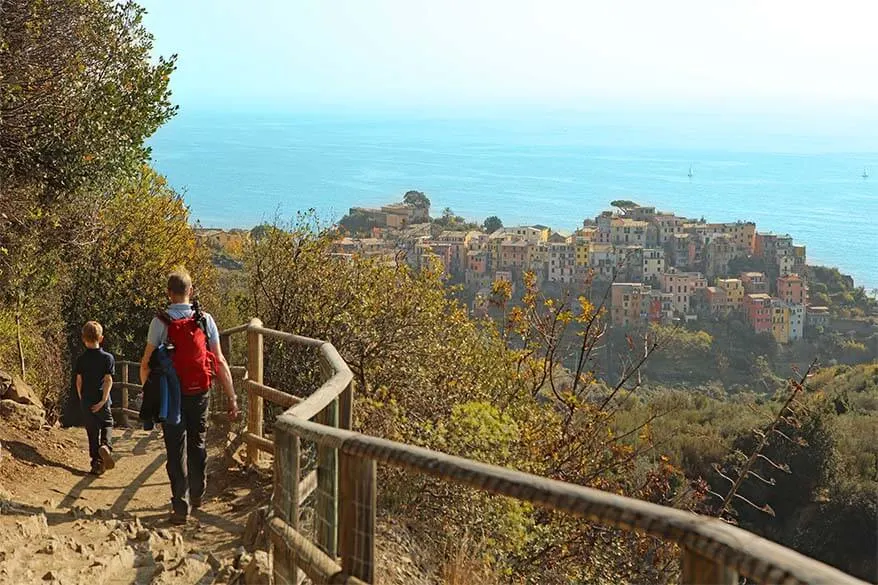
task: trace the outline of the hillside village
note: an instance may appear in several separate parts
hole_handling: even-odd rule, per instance
[[[741,221],[718,223],[690,219],[629,201],[612,201],[615,211],[604,211],[570,235],[543,225],[506,226],[489,232],[452,215],[449,222],[431,221],[429,201],[414,203],[397,203],[375,208],[354,207],[341,223],[343,236],[333,246],[335,256],[341,258],[360,256],[384,258],[389,262],[403,261],[418,269],[432,264],[440,267],[452,282],[459,283],[474,294],[473,313],[486,313],[493,281],[519,283],[524,272],[533,272],[540,287],[561,288],[578,294],[597,281],[612,286],[608,298],[610,323],[618,328],[653,323],[660,324],[737,315],[756,333],[770,333],[781,345],[799,340],[829,323],[829,307],[810,304],[806,274],[806,246],[794,243],[792,236],[758,231],[755,222]],[[199,230],[200,238],[214,248],[239,251],[250,234],[245,230]]]

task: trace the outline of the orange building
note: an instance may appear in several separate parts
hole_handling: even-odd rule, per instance
[[[644,321],[647,315],[649,299],[647,297],[649,286],[639,283],[613,283],[611,289],[611,319],[614,326],[629,326]]]
[[[728,295],[725,289],[718,287],[710,286],[703,290],[706,298],[707,308],[711,314],[720,315],[724,315],[730,311],[730,305]]]
[[[801,305],[805,305],[806,295],[806,287],[802,278],[796,274],[791,274],[776,278],[776,296],[788,303]]]

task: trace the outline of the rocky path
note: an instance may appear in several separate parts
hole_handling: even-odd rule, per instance
[[[44,428],[35,432],[0,427],[0,583],[89,584],[243,583],[248,567],[246,583],[268,582],[264,552],[256,558],[240,549],[249,512],[268,502],[271,487],[266,473],[242,468],[227,469],[217,453],[210,459],[208,492],[203,506],[184,527],[174,527],[168,522],[170,490],[164,466],[165,457],[161,433],[130,429],[119,429],[114,444],[117,466],[98,478],[85,473],[88,468],[87,442],[83,429]]]

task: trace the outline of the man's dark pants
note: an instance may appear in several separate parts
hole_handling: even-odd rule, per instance
[[[166,467],[172,488],[172,506],[175,513],[185,515],[189,513],[189,504],[192,498],[199,499],[203,496],[206,487],[205,468],[207,455],[206,442],[209,393],[195,395],[183,395],[181,402],[181,425],[162,424],[163,433],[167,452],[167,460]]]
[[[105,445],[112,450],[111,442],[112,436],[113,420],[109,404],[105,404],[97,413],[91,411],[91,405],[82,401],[83,417],[89,443],[89,453],[93,467],[101,463],[101,459],[99,453],[100,446]]]

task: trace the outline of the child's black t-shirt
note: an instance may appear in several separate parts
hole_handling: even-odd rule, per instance
[[[108,374],[114,376],[115,360],[113,355],[100,348],[87,348],[85,352],[78,357],[75,368],[75,374],[82,375],[82,401],[89,405],[97,404],[102,398],[103,377]]]

